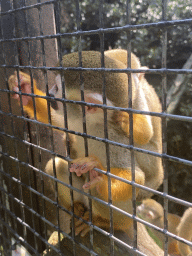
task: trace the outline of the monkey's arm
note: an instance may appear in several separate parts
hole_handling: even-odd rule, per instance
[[[45,123],[49,123],[48,118],[47,100],[42,98],[35,97],[35,102],[36,114],[37,120],[42,122]],[[19,73],[20,85],[22,93],[26,93],[30,94],[31,92],[31,77],[27,74],[20,71]],[[23,107],[24,111],[32,118],[34,118],[34,107],[32,97],[24,95],[22,97]],[[19,91],[17,73],[15,72],[9,79],[8,81],[10,90],[17,92]],[[35,79],[33,82],[34,94],[41,96],[46,96],[46,94],[37,88]],[[20,95],[16,94],[12,96],[19,101],[19,96]]]
[[[114,178],[111,178],[111,182],[112,200],[115,202],[124,201],[132,198],[132,186],[124,182],[118,180]],[[102,180],[102,181],[98,183],[97,188],[97,190],[104,200],[107,201],[108,199],[108,179],[106,175],[103,175]],[[112,168],[111,169],[111,173],[119,177],[130,181],[132,180],[132,176],[131,171],[130,169]],[[144,185],[144,176],[142,172],[137,172],[136,170],[136,175],[135,182],[139,184]],[[136,194],[138,194],[138,188],[136,188]]]
[[[92,189],[96,188],[97,191],[102,198],[106,201],[108,200],[108,178],[106,175],[99,173],[92,168],[98,168],[106,171],[106,169],[105,169],[97,158],[92,156],[92,157],[79,158],[74,160],[72,165],[71,166],[70,171],[76,173],[78,177],[79,176],[89,171],[90,176],[90,180],[89,182],[84,184],[83,188],[86,189]],[[112,200],[115,202],[127,200],[131,198],[132,198],[132,186],[126,183],[121,181],[114,178],[111,178],[111,182]],[[111,173],[121,178],[131,181],[132,179],[131,169],[115,168],[111,168]],[[139,184],[144,185],[144,179],[145,181],[144,173],[141,171],[136,170],[135,173],[135,182]],[[137,187],[136,192],[137,192],[137,194],[139,189]]]
[[[138,144],[143,145],[147,144],[149,142],[153,135],[153,132],[152,127],[148,120],[146,116],[141,114],[133,114],[133,134],[134,142]],[[114,121],[116,121],[120,125],[122,129],[128,136],[130,135],[129,130],[129,114],[125,112],[116,112],[114,116]]]

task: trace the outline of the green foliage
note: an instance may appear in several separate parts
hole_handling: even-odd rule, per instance
[[[101,27],[108,28],[121,27],[128,24],[127,17],[127,7],[126,0],[106,0],[102,5],[102,1],[89,0],[80,1],[80,6],[79,29],[86,31],[99,29]],[[161,66],[162,40],[162,30],[158,28],[152,28],[148,29],[141,29],[132,31],[131,39],[132,43],[132,51],[136,53],[141,59],[142,64],[154,68]],[[192,31],[191,30],[191,25],[182,25],[172,26],[168,28],[168,47],[167,62],[169,67],[181,68],[189,55],[189,51],[192,51],[191,40]],[[163,21],[162,14],[162,0],[137,0],[131,3],[130,7],[131,19],[131,24],[135,25],[140,24],[159,22]],[[76,1],[72,0],[61,1],[62,18],[61,21],[61,33],[67,33],[76,32],[78,27],[77,23],[76,10],[77,10]],[[184,0],[175,1],[171,0],[168,3],[166,13],[166,20],[175,20],[191,18],[192,8],[192,4],[191,0],[182,1]],[[127,47],[127,32],[111,33],[105,33],[104,40],[105,49],[118,47],[125,48]],[[100,38],[96,33],[94,35],[85,36],[81,38],[81,46],[82,50],[100,50]],[[62,37],[63,53],[77,51],[79,46],[78,36],[71,37]],[[100,21],[101,15],[98,8],[102,6],[103,25]],[[178,52],[180,53],[178,57]]]
[[[152,230],[150,230],[147,226],[146,228],[148,233],[158,246],[162,249],[163,249],[163,245],[161,241],[160,241],[158,237],[156,237],[154,233],[153,234]]]
[[[162,249],[163,249],[163,244],[162,243],[156,235],[154,234],[153,229],[154,228],[150,228],[147,226],[145,226],[147,231],[150,236],[158,246]],[[138,213],[138,217],[142,219],[143,219],[141,215],[139,214]]]

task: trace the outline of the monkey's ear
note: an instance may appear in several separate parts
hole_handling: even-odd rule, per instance
[[[85,93],[85,102],[89,103],[100,104],[98,105],[103,105],[103,96],[101,94],[97,93]],[[86,106],[85,108],[86,114],[92,114],[96,113],[103,112],[102,108],[93,106]],[[107,106],[113,106],[112,102],[111,101],[107,99]]]

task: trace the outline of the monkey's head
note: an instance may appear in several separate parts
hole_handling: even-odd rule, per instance
[[[68,116],[69,125],[76,130],[80,128],[79,125],[82,127],[83,114],[82,113],[82,105],[81,101],[84,96],[84,102],[102,105],[103,103],[103,88],[105,83],[106,104],[107,106],[128,107],[128,77],[126,73],[112,72],[104,72],[101,68],[101,55],[99,52],[91,51],[82,52],[82,62],[81,66],[87,70],[79,69],[79,57],[78,53],[73,53],[63,56],[62,66],[65,68],[63,72],[64,84],[65,89],[62,89],[61,74],[57,74],[56,79],[56,85],[50,90],[50,94],[57,98],[61,99],[63,95],[63,91],[65,91],[66,104]],[[102,108],[93,106],[91,104],[84,107],[85,109],[86,120],[88,127],[102,123],[104,126],[103,112]],[[110,69],[126,69],[126,66],[121,62],[105,56],[105,68]],[[55,112],[63,116],[63,103],[60,101],[53,101],[51,104]],[[113,115],[113,111],[109,110],[107,111],[109,119]],[[133,99],[135,96],[135,86],[133,86]],[[133,84],[136,82],[133,78]],[[93,69],[101,69],[99,70],[91,70]],[[77,131],[82,131],[82,128],[81,129]],[[75,101],[72,103],[69,101]],[[79,124],[77,128],[77,123]]]
[[[103,94],[103,88],[105,83],[105,92],[107,99],[111,101],[115,106],[122,107],[128,107],[128,78],[127,74],[122,71],[122,74],[116,70],[122,69],[126,69],[126,65],[123,64],[123,62],[114,59],[107,56],[104,57],[104,63],[105,69],[109,70],[114,69],[114,71],[107,71],[102,69],[101,62],[101,53],[94,51],[82,51],[82,56],[81,65],[79,60],[79,56],[77,52],[68,54],[63,57],[62,64],[64,68],[63,73],[64,83],[66,98],[73,93],[74,90],[80,94],[81,88],[85,91],[89,91],[101,94]],[[57,86],[52,91],[55,93],[49,92],[59,98],[62,96],[62,87],[61,80],[59,72],[56,77],[56,82]],[[135,97],[135,87],[136,86],[132,86],[132,89],[133,101]],[[132,83],[134,85],[135,82],[133,78]],[[87,70],[82,70],[83,67]],[[60,87],[59,91],[56,90]]]
[[[137,214],[142,218],[147,221],[152,222],[157,219],[163,216],[163,208],[159,203],[152,199],[147,199],[142,201],[144,202],[139,206],[137,208]]]

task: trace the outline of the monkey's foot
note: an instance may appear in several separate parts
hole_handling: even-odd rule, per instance
[[[83,237],[87,235],[87,234],[90,230],[90,226],[82,221],[80,220],[78,220],[75,224],[75,235],[79,235],[80,233],[81,237]],[[98,216],[93,216],[92,219],[92,223],[96,226],[107,229],[110,225],[109,220],[102,218]],[[87,221],[88,223],[89,221],[89,211],[86,211],[83,217],[83,219]]]
[[[74,205],[74,214],[75,214],[80,217],[83,217],[87,210],[87,206],[86,208],[85,205],[81,202],[75,202]]]
[[[90,189],[94,187],[102,180],[103,180],[102,176],[103,175],[94,170],[94,168],[104,169],[103,168],[100,162],[94,157],[86,157],[84,158],[80,158],[73,160],[71,165],[70,172],[75,172],[77,176],[80,176],[85,173],[89,172],[90,176],[90,181],[84,184],[83,187],[85,189]]]
[[[9,86],[10,90],[13,90],[15,92],[19,92],[19,83],[20,83],[21,92],[24,93],[30,94],[31,92],[31,79],[29,75],[24,73],[20,71],[19,74],[19,82],[18,80],[17,72],[15,71],[13,75],[11,75],[8,81]],[[23,95],[22,97],[22,101],[24,106],[28,104],[29,100],[31,100],[31,97],[29,96]],[[19,100],[19,94],[14,94],[12,97],[15,99]]]
[[[89,212],[83,203],[79,202],[75,202],[74,205],[74,214],[78,216],[87,221],[89,220]],[[74,221],[75,227],[75,235],[77,235],[83,231],[81,235],[81,236],[85,236],[88,231],[89,231],[87,224],[86,225],[83,221],[76,218],[74,219],[75,223]]]
[[[88,233],[90,229],[89,225],[88,225],[81,220],[77,220],[76,222],[75,220],[75,235],[79,235],[81,232],[81,236],[83,237]],[[86,211],[83,217],[83,219],[87,221],[88,223],[89,219],[89,211]]]

